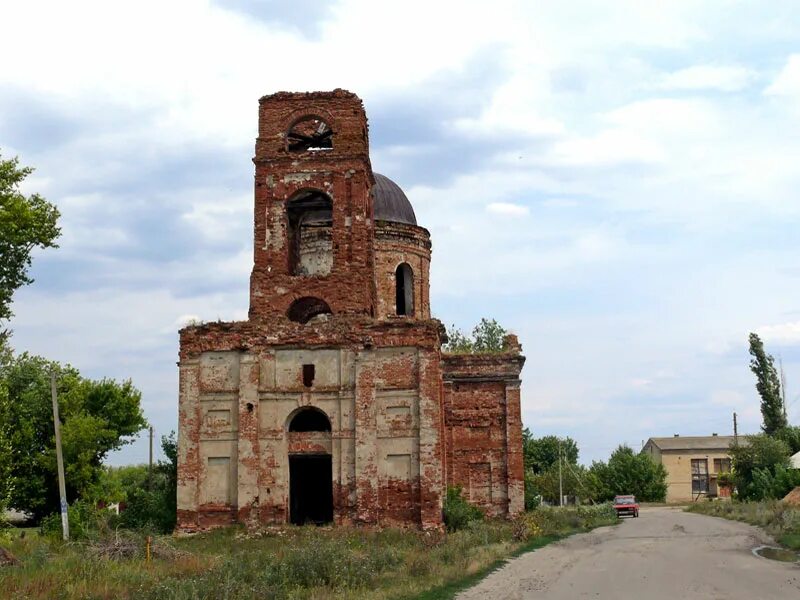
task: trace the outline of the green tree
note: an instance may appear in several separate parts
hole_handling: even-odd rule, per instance
[[[656,463],[646,454],[636,453],[629,447],[621,444],[610,456],[608,463],[600,461],[593,462],[590,471],[590,481],[593,488],[593,497],[598,500],[610,500],[616,495],[633,494],[641,501],[663,501],[666,496],[667,487],[666,482],[667,473],[665,467],[661,464]]]
[[[573,465],[577,464],[579,452],[577,444],[572,438],[568,437],[561,438],[553,435],[544,436],[540,438],[534,438],[529,429],[525,428],[523,432],[523,448],[525,468],[536,473],[542,473],[557,463],[560,451],[566,463]]]
[[[584,466],[566,463],[562,465],[560,483],[559,479],[559,469],[557,463],[550,465],[545,471],[532,475],[531,482],[532,489],[545,500],[552,504],[558,504],[560,490],[566,496],[582,498],[592,498],[593,489],[588,485],[588,472]]]
[[[27,273],[31,263],[31,254],[34,248],[56,247],[55,241],[61,233],[57,223],[60,215],[56,207],[37,194],[25,195],[19,189],[21,182],[32,173],[31,167],[19,167],[17,157],[5,160],[0,153],[0,323],[9,319],[13,314],[10,307],[13,294],[20,287],[33,281]],[[8,332],[0,331],[0,335],[6,336]]]
[[[450,328],[447,329],[447,341],[443,344],[442,349],[445,352],[455,354],[468,354],[474,352],[474,343],[472,339],[464,334],[464,333],[453,324]]]
[[[763,421],[762,429],[767,435],[772,435],[782,428],[788,425],[785,417],[779,377],[774,365],[774,358],[766,352],[760,337],[754,333],[749,333],[749,353],[753,357],[750,362],[750,368],[757,378],[756,388],[761,398],[761,410]]]
[[[4,515],[12,494],[12,456],[10,434],[11,436],[10,422],[8,417],[10,408],[8,396],[8,391],[4,381],[0,378],[0,524],[2,524]]]
[[[3,409],[4,430],[8,432],[8,444],[10,448],[11,480],[10,506],[29,512],[37,518],[57,510],[59,505],[56,478],[56,464],[50,383],[50,370],[56,371],[68,500],[72,501],[88,492],[100,475],[102,461],[109,452],[133,441],[133,437],[146,426],[141,407],[141,393],[128,381],[120,383],[106,379],[95,381],[83,378],[77,370],[26,353],[12,359],[0,368],[0,378],[7,390],[7,400]]]
[[[474,351],[478,353],[497,353],[502,352],[505,348],[504,344],[507,331],[493,319],[482,318],[479,324],[477,324],[473,330],[472,334],[474,341]]]
[[[789,446],[790,452],[792,455],[800,451],[800,427],[788,425],[776,431],[774,437],[783,441]]]
[[[174,431],[168,436],[162,436],[161,443],[162,449],[167,460],[158,462],[154,467],[152,475],[146,479],[145,485],[137,485],[126,490],[126,508],[121,514],[121,522],[125,527],[152,529],[162,533],[169,533],[175,528],[177,517],[177,443]]]
[[[483,353],[499,353],[505,351],[505,338],[508,332],[493,319],[482,318],[480,322],[473,328],[471,336],[467,336],[453,324],[447,331],[447,340],[442,348],[443,352],[458,354]]]
[[[790,449],[785,441],[763,434],[747,436],[743,443],[731,447],[730,452],[734,479],[740,499],[757,500],[777,497],[777,492],[773,484],[773,480],[781,471],[789,468]],[[789,491],[785,490],[782,495]]]

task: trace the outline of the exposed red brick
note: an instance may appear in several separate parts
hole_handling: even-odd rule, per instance
[[[516,337],[507,339],[508,353],[488,356],[450,356],[441,354],[442,323],[430,317],[429,282],[431,247],[429,231],[414,225],[374,220],[372,188],[374,180],[369,158],[366,116],[358,96],[342,90],[306,94],[280,93],[261,98],[255,159],[254,254],[248,321],[194,325],[180,331],[178,527],[188,531],[233,523],[286,523],[291,517],[289,457],[296,455],[331,456],[333,515],[335,524],[402,525],[439,529],[445,485],[462,484],[468,495],[492,514],[510,514],[522,509],[522,474],[519,374],[524,362]],[[330,198],[332,221],[318,229],[291,232],[287,203],[307,190],[318,190]],[[289,149],[287,133],[302,119],[304,136],[316,132],[305,116],[324,121],[333,131],[333,148],[295,152]],[[404,262],[413,270],[413,315],[396,316],[395,269]],[[323,412],[330,423],[330,431],[288,431],[290,422],[308,406]],[[297,299],[317,298],[302,309],[328,306],[330,311],[303,324],[289,320],[286,313]],[[291,239],[306,245],[302,270],[291,269],[296,252]],[[303,375],[304,365],[313,366],[313,378]]]

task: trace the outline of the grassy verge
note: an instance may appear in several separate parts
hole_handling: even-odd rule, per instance
[[[687,507],[687,511],[735,520],[761,527],[781,544],[791,549],[800,550],[800,507],[793,507],[778,501],[747,502],[729,501],[718,501],[714,502],[698,502]]]
[[[362,598],[369,600],[411,598],[444,599],[486,574],[509,557],[544,545],[565,534],[615,522],[603,509],[548,509],[534,511],[515,521],[477,521],[462,530],[448,534],[388,529],[382,530],[343,528],[288,527],[249,535],[239,528],[230,528],[182,539],[156,537],[153,546],[153,561],[145,562],[145,536],[127,533],[113,534],[87,541],[68,543],[29,532],[23,537],[0,533],[0,545],[16,556],[21,565],[0,568],[0,599],[157,599],[161,600],[273,598],[309,599]]]

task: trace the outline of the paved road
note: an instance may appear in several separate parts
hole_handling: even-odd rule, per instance
[[[673,508],[650,508],[641,510],[639,519],[627,519],[620,525],[570,537],[563,541],[516,558],[475,586],[457,596],[459,600],[531,599],[568,600],[583,598],[625,600],[669,600],[700,599],[743,600],[800,599],[800,566],[761,558],[751,554],[757,545],[773,543],[761,530],[741,523],[684,512]]]

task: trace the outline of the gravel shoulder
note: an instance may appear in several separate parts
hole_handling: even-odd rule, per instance
[[[736,600],[800,598],[800,565],[767,560],[754,555],[751,550],[760,545],[775,543],[760,529],[741,523],[685,512],[678,508],[642,508],[639,519],[626,519],[619,525],[576,535],[514,559],[471,588],[458,595],[459,600],[529,599],[570,600],[577,598],[671,600],[694,598]]]

